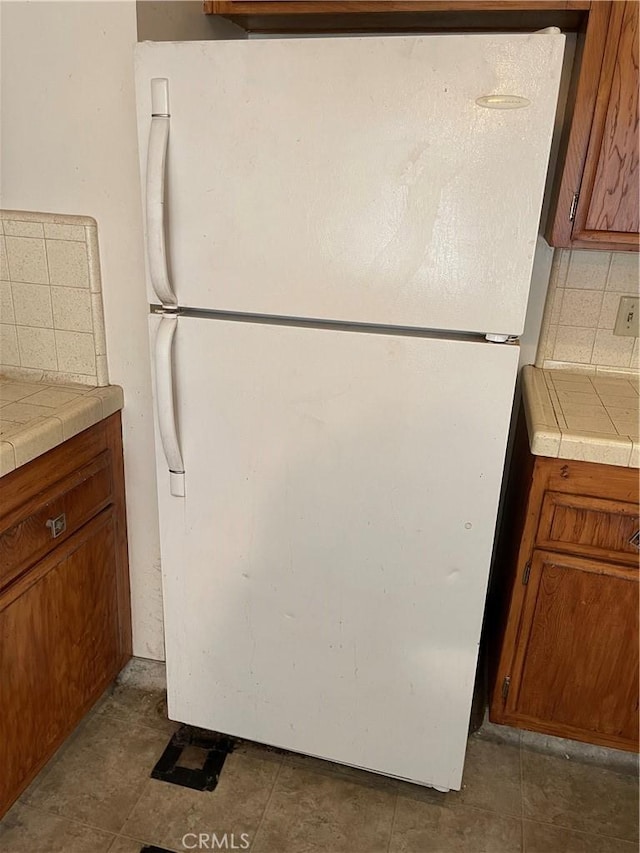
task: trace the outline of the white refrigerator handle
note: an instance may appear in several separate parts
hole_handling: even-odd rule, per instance
[[[146,185],[146,216],[148,267],[153,288],[160,302],[167,307],[177,307],[177,300],[169,279],[166,252],[164,211],[166,156],[168,143],[170,118],[168,99],[168,80],[164,78],[152,78],[151,85],[152,116],[148,143]]]
[[[171,494],[178,497],[185,497],[184,466],[178,440],[175,415],[173,387],[173,370],[172,357],[173,341],[178,321],[177,316],[163,315],[157,330],[155,342],[156,400],[158,422],[162,445],[169,470]]]

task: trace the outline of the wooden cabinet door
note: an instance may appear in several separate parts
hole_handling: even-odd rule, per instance
[[[614,3],[609,28],[593,122],[575,218],[573,239],[587,241],[597,247],[598,243],[614,241],[619,244],[637,248],[640,222],[638,183],[640,179],[638,130],[639,126],[639,8],[637,0],[629,0],[624,3]]]
[[[0,596],[0,776],[0,814],[27,784],[118,672],[120,661],[114,509],[110,506]]]
[[[638,749],[638,570],[587,559],[543,551],[535,551],[524,600],[518,637],[503,710],[500,721],[556,735],[628,749]]]
[[[547,238],[551,245],[558,246],[638,251],[640,243],[640,220],[638,190],[639,173],[639,115],[638,90],[640,86],[638,36],[639,7],[636,0],[601,2],[592,5],[582,54],[573,115],[560,178],[552,205],[552,213],[547,231]]]

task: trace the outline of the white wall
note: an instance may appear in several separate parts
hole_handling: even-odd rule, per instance
[[[124,433],[135,654],[162,659],[163,648],[158,531],[154,472],[152,418],[141,221],[132,65],[133,47],[136,41],[136,11],[134,2],[3,2],[1,39],[2,117],[0,200],[3,207],[49,212],[92,215],[98,221],[110,380],[123,386],[125,394]]]
[[[223,38],[246,38],[246,31],[220,17],[204,15],[202,0],[137,0],[137,20],[138,40],[169,41],[200,40]]]
[[[1,2],[1,120],[0,207],[93,216],[98,221],[110,380],[123,386],[125,396],[124,435],[135,655],[154,658],[164,658],[157,516],[154,471],[151,395],[144,282],[143,251],[133,79],[133,48],[137,39],[136,4],[131,0],[115,2]],[[162,38],[167,29],[179,26],[181,37],[214,37],[216,25],[202,18],[200,3],[143,4],[144,38]],[[225,36],[235,28],[222,26]]]

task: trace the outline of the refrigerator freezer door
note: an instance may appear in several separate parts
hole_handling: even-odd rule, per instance
[[[170,717],[190,724],[444,788],[460,787],[477,654],[518,353],[516,346],[180,317],[174,342],[176,403],[185,468],[185,498],[172,497],[163,450],[157,452]],[[152,334],[160,320],[151,316]]]
[[[146,175],[146,155],[151,119],[151,80],[167,78],[170,119],[165,210],[171,279],[179,304],[186,307],[451,330],[516,334],[522,331],[554,117],[564,42],[563,35],[521,34],[298,39],[141,44],[137,46],[137,91],[142,175]]]

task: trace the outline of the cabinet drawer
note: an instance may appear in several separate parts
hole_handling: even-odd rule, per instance
[[[550,548],[634,565],[638,565],[638,505],[631,503],[548,491],[544,498],[536,542],[537,547]]]
[[[71,535],[112,501],[112,482],[109,451],[105,451],[92,461],[32,498],[2,519],[0,523],[0,590],[35,562]]]

